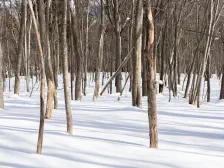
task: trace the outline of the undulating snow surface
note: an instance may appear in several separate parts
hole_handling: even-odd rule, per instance
[[[39,90],[37,90],[37,84],[31,99],[25,91],[25,82],[23,77],[21,88],[22,91],[20,96],[16,96],[7,90],[5,93],[5,109],[0,111],[0,167],[17,167],[26,168],[41,167],[52,168],[56,167],[63,168],[224,168],[224,101],[218,101],[220,86],[220,81],[214,78],[211,82],[212,86],[212,103],[203,102],[200,109],[188,104],[187,100],[182,98],[181,86],[179,86],[179,98],[173,99],[169,104],[167,90],[165,90],[164,95],[157,95],[158,115],[159,149],[150,149],[149,144],[147,108],[147,98],[143,98],[143,109],[135,108],[131,106],[131,97],[127,87],[121,100],[117,102],[118,94],[109,95],[107,92],[95,102],[92,102],[94,83],[88,84],[88,95],[82,99],[82,102],[72,101],[73,122],[74,134],[69,136],[66,132],[66,121],[63,92],[62,87],[63,86],[62,77],[60,76],[60,85],[58,94],[59,100],[59,109],[53,112],[53,116],[51,120],[45,120],[45,129],[42,155],[35,154],[38,133],[39,121]]]

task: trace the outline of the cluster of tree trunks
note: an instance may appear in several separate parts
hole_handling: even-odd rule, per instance
[[[207,102],[211,101],[211,74],[216,73],[221,82],[220,99],[224,99],[224,87],[223,48],[224,30],[222,13],[223,13],[224,4],[218,0],[195,1],[179,0],[170,1],[166,0],[135,0],[129,1],[121,0],[102,0],[98,3],[91,0],[65,0],[61,1],[55,0],[21,0],[21,3],[12,5],[12,1],[4,0],[0,9],[4,11],[0,19],[1,24],[0,53],[0,108],[4,108],[3,92],[5,79],[9,79],[9,91],[11,87],[10,77],[15,76],[14,93],[20,95],[20,76],[26,76],[26,89],[31,95],[35,86],[33,81],[36,76],[36,83],[41,82],[40,93],[40,123],[37,152],[41,154],[44,126],[44,119],[51,119],[53,110],[58,108],[57,91],[59,86],[58,79],[58,74],[63,73],[63,83],[67,124],[67,132],[71,135],[73,122],[72,117],[71,100],[82,101],[82,95],[87,96],[88,81],[95,81],[95,88],[93,96],[93,102],[109,88],[108,92],[112,95],[113,79],[115,79],[116,92],[122,94],[129,80],[130,84],[129,90],[132,94],[132,105],[142,108],[142,96],[148,96],[148,112],[150,139],[150,147],[158,148],[157,122],[156,99],[157,88],[156,73],[159,73],[158,93],[162,94],[166,86],[169,91],[169,102],[172,97],[178,97],[178,87],[181,83],[181,74],[186,74],[182,86],[184,90],[184,98],[188,98],[189,103],[200,107],[201,97],[207,97]],[[205,80],[208,89],[202,94],[202,84]],[[122,72],[128,73],[126,80],[122,80]],[[45,102],[45,81],[47,85],[47,101]],[[17,10],[19,17],[15,17],[13,10]],[[32,78],[32,89],[29,88]],[[104,88],[100,89],[101,83]]]

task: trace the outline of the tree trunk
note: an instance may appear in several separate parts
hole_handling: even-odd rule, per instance
[[[68,134],[72,134],[73,130],[72,111],[71,110],[71,99],[69,89],[69,83],[68,78],[69,80],[68,73],[68,58],[67,41],[67,20],[68,4],[68,0],[64,0],[63,20],[63,30],[62,37],[63,55],[63,76],[64,90],[65,106],[66,110],[67,128],[67,132]]]
[[[222,69],[223,69],[222,72],[223,70],[222,77],[222,81],[220,95],[220,99],[224,99],[224,65]]]
[[[141,108],[142,106],[142,102],[141,97],[142,99],[141,86],[141,62],[142,44],[142,33],[143,15],[143,9],[142,0],[138,0],[136,5],[135,30],[135,45],[133,57],[133,74],[132,93],[132,105]]]
[[[210,78],[210,56],[209,54],[207,65],[207,70],[206,74],[207,78],[207,102],[210,102],[211,95],[211,91]]]
[[[120,66],[121,62],[121,36],[119,32],[116,32],[116,69]],[[120,71],[116,78],[115,83],[116,87],[116,91],[117,93],[121,92],[122,88],[122,78],[121,71]]]
[[[98,55],[97,65],[96,70],[97,68],[95,79],[95,88],[94,92],[93,101],[97,101],[95,100],[97,99],[99,95],[100,83],[100,74],[102,66],[103,60],[103,55],[104,41],[105,25],[104,26],[105,19],[104,17],[105,13],[104,4],[104,0],[101,0],[101,24],[99,30],[99,38]]]
[[[133,47],[133,31],[134,19],[131,19],[129,34],[129,52]],[[132,82],[133,78],[132,71],[133,66],[132,68],[133,65],[132,58],[131,56],[129,63],[130,68],[129,69],[129,73],[131,73],[130,80],[129,92],[133,91],[132,90]],[[131,17],[134,18],[135,6],[135,0],[132,0],[131,13]]]
[[[88,81],[87,77],[88,65],[89,47],[89,16],[90,4],[90,0],[88,0],[87,8],[86,23],[86,31],[85,46],[85,51],[84,66],[84,88],[83,93],[85,97],[87,94],[87,79]]]
[[[144,21],[143,23],[143,30],[142,37],[143,35],[142,40],[142,59],[141,57],[142,61],[142,96],[146,96],[148,95],[147,91],[148,93],[147,80],[147,63],[146,63],[147,61],[145,53],[146,43],[146,28],[145,30],[146,26],[144,25]]]
[[[40,98],[40,119],[39,132],[38,137],[37,150],[37,154],[41,154],[42,150],[43,137],[44,129],[44,110],[45,88],[45,74],[44,57],[43,52],[40,39],[40,35],[38,30],[37,21],[33,10],[33,6],[31,0],[28,0],[29,6],[31,13],[34,26],[35,30],[36,37],[37,39],[38,47],[40,55],[40,64],[41,78]]]
[[[22,0],[21,10],[21,14],[20,29],[18,45],[18,53],[17,53],[18,55],[16,68],[15,79],[14,94],[15,94],[19,95],[20,91],[20,74],[22,62],[23,46],[25,30],[26,13],[26,0]]]
[[[119,2],[120,1],[116,0],[114,2],[115,7],[114,8],[115,12],[114,10],[115,18],[115,28],[116,44],[116,69],[118,69],[121,64],[121,29],[120,25],[121,23],[121,19],[119,11]],[[116,90],[117,94],[118,92],[120,93],[122,89],[122,79],[121,70],[116,77],[115,82]]]
[[[47,70],[48,91],[47,96],[47,104],[45,118],[50,119],[52,115],[53,102],[55,89],[54,78],[52,63],[51,58],[51,49],[49,36],[49,25],[50,9],[50,5],[51,1],[49,0],[47,2],[47,8],[46,29],[46,44],[47,56],[46,60]],[[55,97],[57,97],[56,94]],[[55,102],[57,102],[56,100]]]
[[[167,23],[166,21],[166,25],[163,31],[162,36],[161,56],[160,75],[160,81],[163,81],[164,80],[164,76],[165,70],[164,71],[165,67],[165,57],[164,59],[165,55],[165,43],[166,33]],[[159,84],[159,93],[163,93],[164,84]]]
[[[100,93],[101,97],[102,95],[108,86],[119,73],[120,71],[124,66],[130,58],[132,55],[131,56],[133,49],[131,49],[127,56],[126,56],[120,66],[116,71],[110,78],[105,85]]]
[[[30,48],[30,28],[32,24],[31,21],[32,20],[31,17],[28,17],[28,21],[25,21],[25,25],[24,30],[25,30],[24,37],[24,58],[25,64],[26,80],[26,87],[27,92],[30,92],[29,82],[30,82],[29,62],[28,47]],[[27,4],[25,10],[25,16],[26,14],[25,18],[27,18]]]
[[[4,106],[4,102],[3,89],[3,68],[2,70],[3,64],[3,54],[1,44],[0,45],[0,110],[2,108],[3,110]]]
[[[156,85],[155,66],[155,56],[153,55],[154,43],[154,26],[152,12],[151,7],[150,7],[147,5],[145,5],[145,12],[147,15],[146,22],[147,20],[148,28],[148,32],[147,38],[148,36],[147,43],[147,48],[148,68],[148,111],[150,139],[150,147],[153,148],[157,148],[158,146],[158,139],[157,124],[157,120],[156,101]]]
[[[74,50],[76,58],[77,64],[76,62],[77,68],[76,78],[75,85],[75,100],[81,101],[81,86],[82,72],[81,57],[81,53],[80,55],[78,44],[79,44],[78,41],[79,38],[78,33],[78,29],[77,14],[76,14],[77,12],[75,7],[74,7],[71,12],[72,16],[72,22],[73,36],[74,46]]]

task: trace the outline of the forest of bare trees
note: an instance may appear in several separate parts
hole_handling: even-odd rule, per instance
[[[40,83],[40,122],[37,151],[40,155],[44,138],[44,123],[46,119],[50,119],[54,115],[53,110],[58,108],[58,75],[63,73],[63,83],[67,129],[67,134],[76,134],[73,130],[73,122],[76,123],[76,119],[72,117],[71,101],[80,101],[88,94],[87,87],[88,80],[95,80],[93,102],[100,101],[100,96],[107,92],[111,94],[115,92],[121,95],[127,86],[132,95],[132,105],[142,109],[142,97],[148,96],[148,115],[150,144],[150,148],[158,148],[157,113],[156,94],[162,94],[166,87],[169,91],[169,101],[179,96],[184,97],[191,104],[199,108],[203,99],[210,103],[212,88],[210,78],[216,74],[221,83],[220,99],[224,99],[224,9],[224,2],[220,0],[0,0],[0,108],[4,108],[4,99],[3,93],[6,88],[5,81],[9,82],[8,89],[20,96],[20,90],[21,77],[25,77],[26,83],[26,89],[32,97],[34,83]],[[178,93],[178,87],[182,87],[183,93]],[[113,91],[113,80],[114,78],[116,90]],[[202,93],[204,83],[207,87]],[[45,87],[47,87],[47,93],[45,96]],[[126,85],[129,80],[131,85]],[[182,83],[180,77],[184,78]]]

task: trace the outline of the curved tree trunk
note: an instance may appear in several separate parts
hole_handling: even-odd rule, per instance
[[[33,10],[33,6],[31,0],[28,0],[29,6],[31,13],[34,26],[36,36],[38,45],[40,60],[40,65],[39,65],[41,72],[41,80],[40,97],[40,119],[39,132],[38,137],[37,150],[37,154],[41,154],[42,150],[43,137],[44,129],[44,110],[45,88],[45,72],[44,57],[42,47],[41,45],[40,34],[38,30],[37,21]]]

